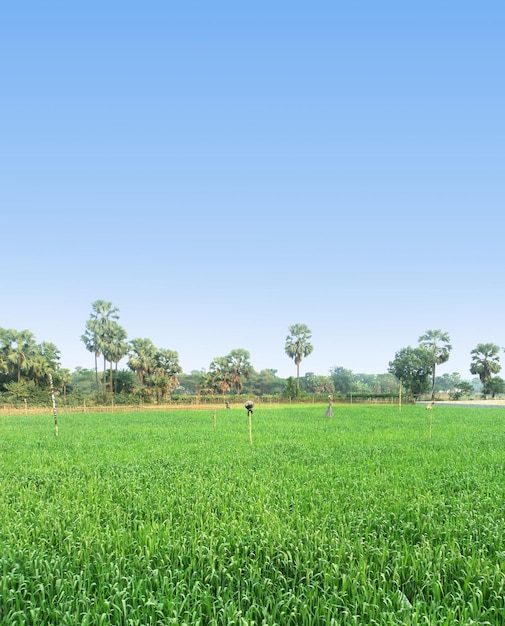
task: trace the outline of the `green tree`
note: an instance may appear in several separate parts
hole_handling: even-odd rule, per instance
[[[287,398],[294,399],[299,395],[299,389],[296,385],[293,377],[288,377],[285,387],[283,391],[283,397]]]
[[[297,389],[299,389],[299,378],[300,364],[302,359],[310,355],[313,351],[313,346],[309,341],[311,338],[312,334],[307,325],[298,323],[293,325],[288,328],[290,334],[286,337],[285,346],[285,352],[290,358],[294,360],[297,370]]]
[[[35,353],[32,359],[30,370],[30,378],[36,381],[38,385],[48,387],[50,384],[50,376],[53,376],[56,387],[61,379],[60,352],[54,343],[48,342],[42,342],[36,349]]]
[[[119,318],[119,310],[110,302],[103,300],[98,300],[92,303],[92,307],[93,311],[90,318],[95,321],[95,327],[98,337],[98,343],[100,351],[103,356],[103,392],[105,397],[106,389],[107,353],[110,348],[112,333],[111,324]]]
[[[127,341],[127,334],[124,328],[115,321],[111,320],[107,324],[101,341],[104,357],[109,363],[109,378],[110,392],[112,393],[114,388],[113,375],[113,364],[115,364],[117,371],[117,366],[120,360],[125,357],[129,349],[129,345]]]
[[[101,355],[100,349],[101,350],[96,320],[90,319],[86,322],[85,333],[81,336],[81,340],[85,345],[86,349],[94,355],[95,367],[95,379],[97,395],[99,390],[98,369],[98,359]]]
[[[7,357],[8,362],[15,366],[17,374],[17,382],[21,383],[21,376],[22,372],[28,371],[32,364],[35,355],[37,351],[37,346],[34,335],[29,330],[17,331],[11,328],[8,332],[10,347]]]
[[[302,386],[304,390],[310,393],[317,394],[331,394],[335,392],[334,384],[332,380],[327,376],[316,375],[311,372],[306,374],[302,380]]]
[[[505,393],[505,382],[500,376],[494,376],[489,378],[483,386],[483,392],[484,396],[490,395],[494,399],[496,395],[500,395]]]
[[[420,347],[426,350],[430,353],[432,361],[432,393],[431,398],[433,402],[435,398],[436,366],[448,361],[452,347],[450,344],[450,338],[448,333],[438,329],[436,330],[427,330],[418,340]]]
[[[411,348],[410,346],[397,352],[393,361],[389,362],[389,366],[388,371],[394,375],[402,384],[408,394],[416,401],[418,397],[429,389],[433,366],[432,358],[428,351],[422,348]]]
[[[334,366],[330,371],[330,377],[332,381],[334,386],[335,392],[340,394],[345,395],[349,393],[353,390],[354,376],[352,371],[339,366]]]
[[[491,343],[479,343],[471,352],[472,361],[470,368],[470,374],[478,375],[483,387],[483,393],[485,393],[486,384],[493,374],[498,374],[501,370],[501,366],[499,363],[499,354],[500,348],[498,345]]]
[[[459,380],[453,384],[449,393],[449,398],[452,400],[459,400],[465,396],[471,396],[473,393],[473,385],[467,381]]]
[[[156,396],[158,401],[166,395],[171,393],[172,389],[175,389],[179,383],[178,375],[183,371],[179,364],[179,357],[177,352],[169,349],[159,349],[155,355],[155,365],[154,372],[150,377],[156,389]]]
[[[227,357],[216,357],[211,363],[208,371],[205,377],[204,384],[204,389],[213,393],[220,393],[224,395],[230,391],[234,383],[231,371],[230,371]]]
[[[232,386],[235,388],[237,395],[240,395],[243,387],[243,379],[249,380],[251,374],[252,368],[249,360],[250,356],[249,352],[243,349],[234,349],[226,356],[227,368],[228,369]]]
[[[156,356],[157,350],[152,341],[147,338],[135,338],[130,343],[131,347],[127,364],[128,368],[137,374],[140,384],[144,386],[149,375],[153,373],[156,367]]]

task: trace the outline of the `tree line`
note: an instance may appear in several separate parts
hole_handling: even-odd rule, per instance
[[[94,355],[94,370],[78,368],[72,373],[60,365],[60,353],[55,344],[47,342],[37,343],[35,336],[28,330],[0,329],[0,396],[4,402],[20,402],[43,403],[47,401],[51,377],[57,394],[62,401],[79,402],[87,398],[100,403],[135,401],[161,403],[185,396],[220,396],[248,394],[296,399],[309,395],[335,394],[344,397],[365,395],[396,396],[401,388],[406,396],[415,399],[428,394],[434,399],[437,393],[446,393],[456,399],[478,393],[494,397],[505,392],[505,381],[497,375],[502,370],[499,361],[500,346],[490,343],[478,344],[471,354],[470,372],[479,378],[467,382],[457,373],[437,377],[437,366],[448,362],[452,348],[448,333],[438,330],[429,330],[419,338],[417,348],[409,346],[398,351],[389,365],[387,373],[379,375],[358,374],[337,365],[325,376],[308,373],[300,377],[300,365],[313,351],[310,328],[304,324],[295,324],[289,327],[284,346],[285,354],[293,360],[296,368],[296,377],[280,378],[274,368],[256,372],[250,362],[250,353],[244,349],[234,349],[228,354],[214,359],[206,370],[183,373],[177,351],[155,346],[149,338],[136,338],[129,340],[126,330],[119,324],[119,310],[109,301],[95,300],[81,338],[87,350]],[[126,369],[119,369],[117,365],[126,358]]]

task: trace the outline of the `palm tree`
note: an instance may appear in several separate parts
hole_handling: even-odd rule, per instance
[[[493,374],[496,374],[501,371],[501,366],[499,363],[499,355],[500,348],[498,345],[491,343],[481,343],[476,346],[476,348],[471,351],[472,361],[470,368],[470,372],[474,375],[478,375],[482,384],[486,389],[486,384]]]
[[[7,359],[17,367],[17,382],[21,383],[21,371],[27,369],[31,366],[32,360],[36,352],[36,347],[35,336],[28,330],[19,331],[13,330],[9,330],[11,342],[11,349]]]
[[[51,376],[55,377],[60,368],[60,351],[53,342],[42,342],[37,348],[31,363],[30,370],[30,375],[39,386],[44,384],[49,386]]]
[[[303,358],[311,354],[313,350],[313,346],[309,341],[312,335],[310,330],[306,324],[296,324],[289,327],[290,334],[286,337],[285,348],[286,354],[295,362],[297,369],[297,389],[299,389],[299,370],[300,364]]]
[[[156,357],[157,349],[149,338],[135,338],[130,343],[131,350],[127,366],[136,373],[142,385],[144,385],[147,378],[156,369]]]
[[[432,388],[431,401],[435,400],[436,366],[444,363],[448,361],[452,347],[450,344],[450,338],[448,333],[440,330],[428,330],[425,334],[419,337],[419,346],[422,348],[427,350],[431,355],[433,363],[432,370]]]
[[[85,333],[81,336],[81,340],[85,345],[86,349],[90,352],[94,354],[95,364],[95,372],[96,390],[98,395],[99,384],[98,379],[98,357],[101,355],[96,321],[91,319],[86,322],[86,328]]]
[[[243,386],[242,378],[249,380],[252,369],[249,361],[250,355],[248,351],[241,349],[232,350],[226,358],[227,362],[227,366],[232,386],[234,386],[237,394],[241,393]]]
[[[97,357],[102,354],[104,358],[104,366],[102,384],[105,397],[106,359],[104,352],[108,343],[108,335],[110,322],[118,319],[118,308],[112,305],[112,303],[104,300],[97,300],[92,303],[92,312],[89,319],[86,324],[86,332],[81,338],[89,352],[94,352],[95,356],[95,367],[97,386],[98,389]]]
[[[110,392],[113,393],[113,362],[116,366],[116,370],[118,362],[128,353],[129,345],[126,340],[127,338],[127,334],[124,328],[114,321],[110,321],[107,325],[106,330],[102,339],[102,348],[104,353],[104,357],[109,363],[109,378]]]
[[[118,312],[119,312],[118,308],[112,305],[112,303],[104,300],[98,300],[92,303],[93,312],[91,315],[91,319],[95,320],[98,336],[98,344],[101,348],[101,352],[103,356],[103,392],[105,398],[106,388],[106,377],[107,359],[105,353],[108,347],[109,339],[109,328],[112,321],[119,318]]]
[[[167,376],[170,382],[170,388],[175,388],[178,384],[178,375],[183,372],[179,362],[179,356],[177,351],[166,349],[159,349],[155,357],[156,364],[156,368],[160,375]]]
[[[218,391],[225,395],[232,388],[233,384],[231,373],[228,366],[228,361],[227,357],[216,357],[209,366],[209,371],[206,376],[205,385],[208,388],[213,391]]]

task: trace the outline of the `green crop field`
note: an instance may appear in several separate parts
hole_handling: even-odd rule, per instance
[[[120,414],[59,415],[59,438],[55,435],[52,415],[0,417],[0,624],[5,625],[192,625],[461,624],[504,624],[505,616],[505,409],[434,406],[432,438],[429,434],[429,416],[422,406],[384,406],[334,405],[334,418],[324,418],[325,405],[274,407],[259,404],[253,414],[253,444],[249,442],[247,414],[244,408],[213,411],[178,411]]]

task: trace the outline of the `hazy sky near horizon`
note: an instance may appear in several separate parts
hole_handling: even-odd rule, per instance
[[[129,339],[148,336],[159,348],[177,349],[184,372],[207,368],[212,360],[238,347],[249,351],[254,369],[275,368],[282,377],[296,374],[294,363],[283,352],[289,325],[305,322],[312,331],[313,354],[302,362],[301,373],[327,374],[334,365],[365,373],[384,373],[397,350],[416,343],[428,328],[448,331],[454,349],[439,373],[458,371],[469,379],[470,351],[480,342],[505,343],[504,307],[505,145],[505,6],[503,2],[294,1],[76,2],[22,0],[0,6],[0,143],[2,259],[0,327],[32,330],[38,341],[52,341],[60,348],[63,367],[94,367],[94,359],[80,340],[94,300],[105,299],[117,306]]]

